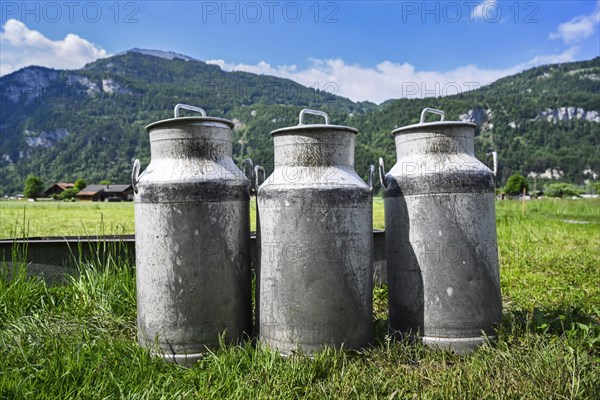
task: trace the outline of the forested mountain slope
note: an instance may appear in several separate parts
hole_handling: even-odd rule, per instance
[[[369,164],[384,156],[389,166],[395,161],[395,151],[390,131],[396,127],[417,122],[421,109],[427,106],[446,110],[448,120],[462,119],[476,122],[480,127],[477,132],[477,152],[482,159],[489,150],[497,150],[500,156],[502,181],[513,172],[546,174],[578,183],[588,178],[591,170],[600,174],[600,57],[589,61],[539,67],[500,80],[483,88],[457,95],[438,98],[390,100],[378,106],[368,102],[354,102],[327,92],[305,87],[290,80],[241,72],[224,72],[217,66],[170,53],[131,50],[90,64],[79,70],[71,71],[29,67],[0,78],[0,171],[0,195],[21,192],[26,175],[33,174],[42,177],[48,185],[56,181],[72,181],[81,177],[92,183],[107,179],[113,182],[128,182],[133,158],[140,158],[144,166],[149,160],[149,145],[144,126],[159,119],[170,118],[176,102],[202,106],[210,115],[232,119],[236,123],[234,156],[239,162],[248,156],[271,171],[273,152],[270,131],[285,126],[296,125],[299,110],[307,107],[325,110],[331,114],[332,123],[354,126],[360,130],[356,151],[356,170],[365,176]]]

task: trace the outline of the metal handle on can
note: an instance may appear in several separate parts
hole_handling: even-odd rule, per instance
[[[444,111],[427,107],[422,110],[420,118],[420,122],[421,124],[424,123],[425,117],[425,115],[427,112],[435,114],[441,115],[441,121],[444,121],[445,117],[445,115]]]
[[[379,158],[379,176],[380,182],[383,188],[387,188],[387,186],[384,179],[386,174],[385,169],[384,162],[383,158]]]
[[[262,171],[263,177],[263,184],[266,179],[266,174],[264,169],[262,166],[256,165],[254,168],[254,175],[255,181],[254,186],[255,184],[255,189],[257,192],[260,185],[259,182],[259,171]]]
[[[252,158],[248,158],[243,161],[242,166],[243,173],[246,178],[249,179],[251,183],[250,187],[250,191],[254,190],[255,179],[254,178],[254,165],[251,159]],[[247,170],[246,167],[249,166],[251,175],[250,178],[247,174]]]
[[[375,170],[375,169],[374,165],[371,164],[369,168],[368,185],[371,192],[373,191],[373,181]]]
[[[307,109],[302,109],[299,115],[299,125],[305,125],[303,121],[303,118],[305,114],[309,114],[321,116],[325,118],[325,123],[327,126],[330,122],[329,116],[326,112],[317,110]]]
[[[139,159],[135,159],[134,161],[131,178],[132,186],[133,190],[137,195],[138,191],[138,185],[140,174],[140,163]]]
[[[487,153],[488,158],[491,154],[493,158],[493,169],[492,171],[495,178],[497,176],[498,164],[498,159],[497,152],[495,151],[491,151],[493,152]]]
[[[206,117],[207,115],[204,109],[194,106],[183,104],[177,104],[174,108],[174,116],[175,118],[179,118],[179,111],[182,109],[198,112],[203,116],[201,117]]]

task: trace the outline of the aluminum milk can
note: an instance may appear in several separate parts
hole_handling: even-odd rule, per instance
[[[138,339],[140,344],[161,355],[167,360],[188,366],[200,358],[206,347],[218,346],[220,335],[224,333],[226,342],[236,342],[243,338],[244,332],[251,333],[251,306],[249,198],[250,182],[234,163],[232,156],[233,123],[226,119],[207,117],[203,109],[178,104],[175,108],[175,118],[155,122],[145,127],[150,137],[151,161],[144,172],[139,176],[139,160],[135,162],[132,177],[135,194],[136,264],[138,321]],[[200,112],[201,116],[179,117],[179,112],[182,108]]]
[[[343,126],[330,125],[328,114],[319,111],[302,110],[299,117],[299,125],[276,130],[271,133],[274,141],[274,172],[258,189],[257,200],[260,228],[260,265],[258,273],[258,334],[261,341],[283,354],[288,354],[295,350],[310,354],[326,346],[360,349],[369,344],[372,333],[372,189],[354,171],[354,153],[356,129]],[[325,117],[325,124],[303,124],[304,114],[315,114]]]
[[[495,216],[495,196],[494,173],[474,157],[474,138],[475,124],[455,121],[444,121],[443,111],[427,108],[422,111],[420,123],[393,130],[397,153],[397,162],[386,175],[380,158],[380,175],[384,189],[386,254],[388,274],[389,323],[391,330],[399,334],[419,335],[426,344],[443,348],[450,348],[459,353],[470,351],[494,334],[493,325],[501,321],[502,314]],[[441,122],[424,123],[424,119],[426,112],[441,114]]]

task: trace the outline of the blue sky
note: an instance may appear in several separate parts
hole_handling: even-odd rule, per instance
[[[0,3],[2,30],[0,41],[0,71],[3,75],[30,64],[59,68],[79,68],[87,62],[135,47],[173,51],[216,64],[227,70],[240,70],[286,77],[306,85],[328,90],[355,100],[383,101],[390,98],[442,95],[483,85],[502,77],[536,65],[589,59],[600,55],[600,1],[593,0],[502,1],[498,0],[448,1],[188,1],[4,1]]]

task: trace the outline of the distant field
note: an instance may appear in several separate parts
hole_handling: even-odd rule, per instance
[[[112,234],[133,234],[135,229],[134,224],[134,206],[132,202],[111,203],[97,202],[66,202],[44,201],[33,202],[21,201],[0,201],[0,239],[28,236],[58,236]],[[531,200],[526,203],[525,215],[533,221],[560,222],[561,228],[566,228],[565,224],[574,224],[578,221],[587,222],[591,231],[598,231],[600,222],[600,199],[558,200],[558,199]],[[521,215],[522,202],[517,201],[496,201],[497,221],[506,221],[506,217]],[[375,197],[373,201],[373,228],[384,229],[384,206],[382,197]],[[251,201],[251,229],[255,231],[255,201]]]
[[[23,201],[0,201],[0,239],[20,237],[49,236],[91,235],[104,234],[133,234],[135,229],[134,224],[134,207],[132,202],[113,203],[95,202],[66,202],[44,201],[33,202]],[[383,229],[384,225],[383,202],[382,198],[376,198],[373,205],[374,211],[374,228]],[[251,229],[255,231],[255,202],[251,201]]]
[[[114,203],[94,202],[66,202],[44,201],[33,202],[21,201],[0,201],[0,238],[47,236],[91,235],[106,234],[129,234],[134,233],[134,216],[133,203],[129,202]]]

